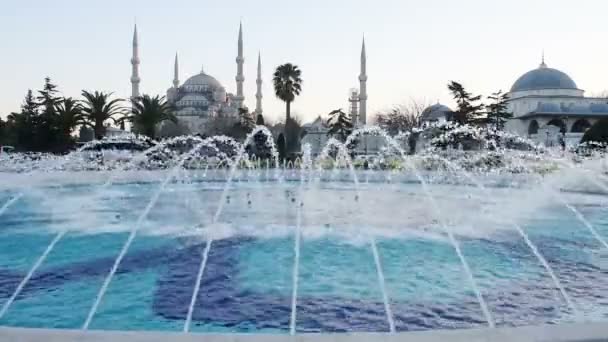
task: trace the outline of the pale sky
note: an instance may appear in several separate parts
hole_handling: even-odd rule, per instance
[[[459,81],[472,92],[486,94],[501,89],[507,91],[521,74],[538,66],[543,48],[548,66],[565,71],[589,95],[608,89],[608,0],[513,0],[505,1],[475,0],[311,0],[303,1],[281,0],[162,0],[85,0],[3,0],[0,4],[0,115],[5,116],[12,111],[17,111],[28,88],[40,89],[45,76],[51,76],[65,96],[79,97],[81,89],[112,91],[123,99],[130,95],[131,45],[133,25],[136,19],[139,28],[142,93],[163,94],[171,86],[174,54],[180,52],[180,81],[199,72],[201,65],[231,92],[235,92],[237,35],[239,20],[243,21],[245,60],[245,102],[251,110],[255,107],[255,79],[258,50],[262,55],[263,73],[264,115],[273,118],[284,117],[284,104],[274,97],[271,82],[273,69],[281,63],[292,62],[302,68],[303,92],[292,105],[293,110],[306,121],[337,108],[347,109],[349,89],[358,86],[359,60],[362,35],[365,34],[368,59],[368,114],[414,99],[453,105],[446,84],[451,80]]]

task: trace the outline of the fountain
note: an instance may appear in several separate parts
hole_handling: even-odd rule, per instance
[[[256,127],[241,144],[228,137],[179,137],[156,143],[129,137],[147,147],[117,159],[94,151],[102,146],[127,142],[118,139],[93,142],[66,156],[5,154],[0,165],[0,327],[167,331],[216,334],[239,333],[294,335],[331,332],[367,332],[395,334],[405,331],[486,328],[490,331],[529,325],[601,322],[608,311],[608,274],[603,260],[608,250],[608,223],[605,219],[608,184],[603,155],[558,153],[501,132],[480,143],[477,151],[469,151],[457,140],[460,135],[480,139],[484,132],[468,128],[454,128],[428,141],[430,148],[410,156],[407,135],[392,137],[375,126],[356,130],[344,143],[331,138],[318,156],[305,144],[302,155],[292,161],[280,161],[270,132],[264,127]],[[354,158],[348,149],[362,135],[380,135],[387,144],[381,155]],[[247,148],[258,134],[264,134],[271,158],[255,158]]]

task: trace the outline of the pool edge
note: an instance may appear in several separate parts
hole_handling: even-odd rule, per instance
[[[518,327],[514,328],[443,330],[411,332],[404,332],[395,334],[381,333],[310,334],[302,334],[294,336],[274,334],[187,334],[175,332],[125,331],[89,331],[73,330],[0,327],[0,341],[68,341],[99,342],[142,341],[151,342],[162,341],[189,342],[193,341],[226,342],[269,342],[288,341],[311,342],[316,341],[329,342],[390,341],[411,342],[432,342],[447,341],[454,342],[487,341],[499,342],[506,341],[516,341],[520,342],[531,341],[537,342],[560,341],[593,342],[608,341],[608,323],[599,322],[595,323],[580,323]]]

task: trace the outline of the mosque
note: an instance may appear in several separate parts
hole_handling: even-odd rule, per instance
[[[536,141],[545,145],[552,146],[556,145],[561,136],[565,138],[567,144],[574,145],[579,143],[585,131],[595,123],[599,118],[608,117],[608,98],[585,97],[585,91],[580,89],[569,75],[557,69],[548,67],[543,56],[539,67],[525,73],[515,81],[508,94],[508,110],[513,113],[513,118],[506,123],[505,129],[509,131]],[[440,104],[435,104],[424,111],[421,118],[423,122],[442,121],[449,120],[452,110],[447,106]]]
[[[604,98],[586,97],[584,90],[580,89],[569,75],[557,69],[548,67],[543,56],[539,67],[527,72],[517,79],[509,91],[508,108],[515,116],[506,123],[505,129],[547,145],[555,145],[562,136],[569,145],[577,144],[586,130],[600,118],[608,116],[608,100]],[[175,56],[173,85],[167,90],[167,100],[174,108],[180,124],[193,134],[205,132],[206,126],[210,119],[216,118],[237,119],[239,114],[239,109],[246,107],[243,89],[244,82],[243,29],[239,24],[236,64],[236,94],[227,92],[226,88],[216,79],[201,69],[200,73],[189,78],[180,84],[178,56]],[[360,60],[359,89],[352,90],[350,98],[350,113],[356,126],[367,125],[367,57],[363,40]],[[304,126],[308,134],[301,143],[310,143],[314,146],[323,146],[326,140],[327,127],[324,120],[320,118]],[[140,97],[139,52],[137,26],[135,26],[133,40],[132,72],[131,81],[133,98]],[[424,109],[421,118],[421,122],[439,122],[451,119],[453,112],[449,107],[439,103]],[[262,99],[261,57],[258,53],[255,115],[263,114]],[[364,139],[359,147],[362,153],[377,151],[381,144],[373,139]]]
[[[173,85],[167,90],[167,102],[173,106],[180,125],[193,134],[204,133],[206,126],[210,119],[215,118],[237,119],[240,109],[245,107],[245,97],[243,91],[244,79],[243,34],[242,25],[239,25],[236,62],[237,66],[236,81],[236,94],[228,93],[221,83],[202,69],[198,74],[190,77],[184,82],[180,84],[178,55],[175,56]],[[132,68],[131,82],[132,88],[131,98],[136,98],[140,96],[140,83],[139,66],[140,62],[137,26],[135,26],[132,45],[133,51],[131,62]],[[262,114],[262,100],[261,57],[258,53],[256,102],[255,115]]]

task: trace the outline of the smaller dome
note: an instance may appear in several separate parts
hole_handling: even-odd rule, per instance
[[[184,82],[183,86],[206,86],[210,88],[221,88],[222,86],[218,80],[202,71],[198,74],[189,78],[189,79]]]
[[[428,107],[422,112],[421,117],[421,121],[432,121],[437,120],[441,118],[445,118],[447,119],[452,112],[450,108],[442,104],[438,103]]]

